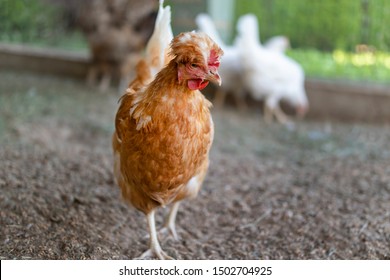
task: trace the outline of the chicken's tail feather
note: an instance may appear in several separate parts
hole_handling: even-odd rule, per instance
[[[153,33],[147,44],[145,54],[145,61],[149,68],[152,77],[154,77],[156,73],[160,71],[170,59],[169,54],[169,44],[173,38],[173,34],[171,26],[171,11],[170,6],[163,7],[164,0],[159,0],[159,7],[158,14],[157,16]]]
[[[202,13],[196,16],[196,23],[199,29],[208,35],[223,49],[225,45],[222,40],[212,19],[209,15]]]
[[[253,14],[247,14],[242,16],[238,19],[236,28],[237,28],[238,39],[248,44],[261,45],[259,35],[258,21],[256,16]]]

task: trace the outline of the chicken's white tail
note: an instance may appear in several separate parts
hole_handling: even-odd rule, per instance
[[[239,39],[247,43],[251,43],[259,45],[262,43],[260,43],[259,34],[258,21],[256,16],[252,14],[247,14],[242,16],[238,19],[237,26],[236,26]]]
[[[209,35],[223,50],[225,45],[222,40],[212,19],[209,15],[203,13],[196,16],[196,23],[198,27],[200,30],[208,35]]]
[[[289,39],[285,36],[275,36],[269,39],[264,43],[264,47],[265,47],[270,50],[276,51],[282,53],[286,52],[287,49],[290,48],[290,43]]]
[[[149,67],[152,76],[156,76],[154,75],[161,70],[170,59],[169,54],[169,44],[173,38],[173,34],[171,26],[171,11],[170,6],[163,7],[164,0],[159,0],[159,7],[158,14],[157,16],[153,33],[147,44],[145,52],[145,59],[146,63]]]

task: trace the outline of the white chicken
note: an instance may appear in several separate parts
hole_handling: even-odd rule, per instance
[[[288,37],[280,35],[281,36],[276,36],[272,37],[265,42],[264,45],[265,48],[270,50],[275,51],[282,53],[283,53],[288,49],[290,48],[290,42],[288,38]]]
[[[227,93],[231,93],[234,97],[238,107],[242,110],[246,109],[245,96],[246,93],[241,74],[243,70],[238,46],[234,45],[230,46],[226,45],[222,40],[212,19],[206,14],[199,14],[196,18],[196,23],[199,29],[210,36],[224,51],[224,55],[221,59],[221,62],[219,72],[224,82],[217,90],[213,101],[215,108],[221,108],[225,100]]]
[[[281,123],[286,123],[290,121],[281,109],[279,104],[281,100],[285,100],[296,109],[297,115],[302,117],[306,112],[308,108],[308,101],[304,87],[304,72],[301,66],[296,62],[282,53],[277,51],[270,50],[261,45],[258,36],[258,24],[256,16],[249,14],[239,18],[237,25],[238,38],[236,43],[239,47],[242,66],[243,70],[242,77],[244,83],[253,98],[259,100],[264,100],[264,113],[266,121],[272,121],[273,116]]]
[[[222,40],[213,21],[209,15],[205,14],[199,14],[196,18],[196,22],[199,29],[207,34],[216,42],[221,46],[224,51],[224,55],[221,62],[220,70],[220,74],[224,81],[224,83],[216,92],[213,102],[216,108],[221,108],[224,104],[227,93],[232,94],[235,99],[237,106],[242,110],[247,108],[245,100],[247,94],[249,91],[254,99],[268,99],[269,106],[265,106],[265,116],[268,121],[272,118],[273,113],[280,122],[286,122],[287,118],[279,107],[279,102],[280,98],[275,95],[281,95],[276,93],[273,98],[266,96],[271,95],[272,90],[265,90],[263,94],[258,94],[259,88],[252,89],[253,84],[250,77],[244,77],[249,67],[244,68],[244,61],[242,54],[246,47],[244,42],[240,43],[240,38],[249,38],[263,49],[283,54],[290,46],[288,38],[284,36],[275,36],[269,39],[262,48],[260,41],[257,19],[252,15],[245,15],[241,16],[237,23],[238,35],[234,41],[233,45],[226,45]],[[302,116],[308,104],[298,105],[306,101],[299,102],[295,102],[293,97],[291,102],[297,108]],[[289,100],[287,93],[284,99]],[[245,30],[240,34],[239,29]],[[298,64],[296,68],[301,68]],[[264,76],[264,80],[268,79]],[[267,88],[266,84],[263,88]],[[247,83],[252,84],[248,86]]]

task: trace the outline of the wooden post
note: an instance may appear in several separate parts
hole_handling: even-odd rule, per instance
[[[235,7],[235,0],[208,0],[207,6],[208,12],[213,19],[219,32],[221,36],[223,41],[230,43],[232,39],[233,30],[233,26]]]

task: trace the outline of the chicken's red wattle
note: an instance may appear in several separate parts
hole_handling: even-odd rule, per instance
[[[192,90],[201,90],[203,89],[208,85],[209,81],[200,79],[190,79],[192,80],[188,80],[188,87]]]

